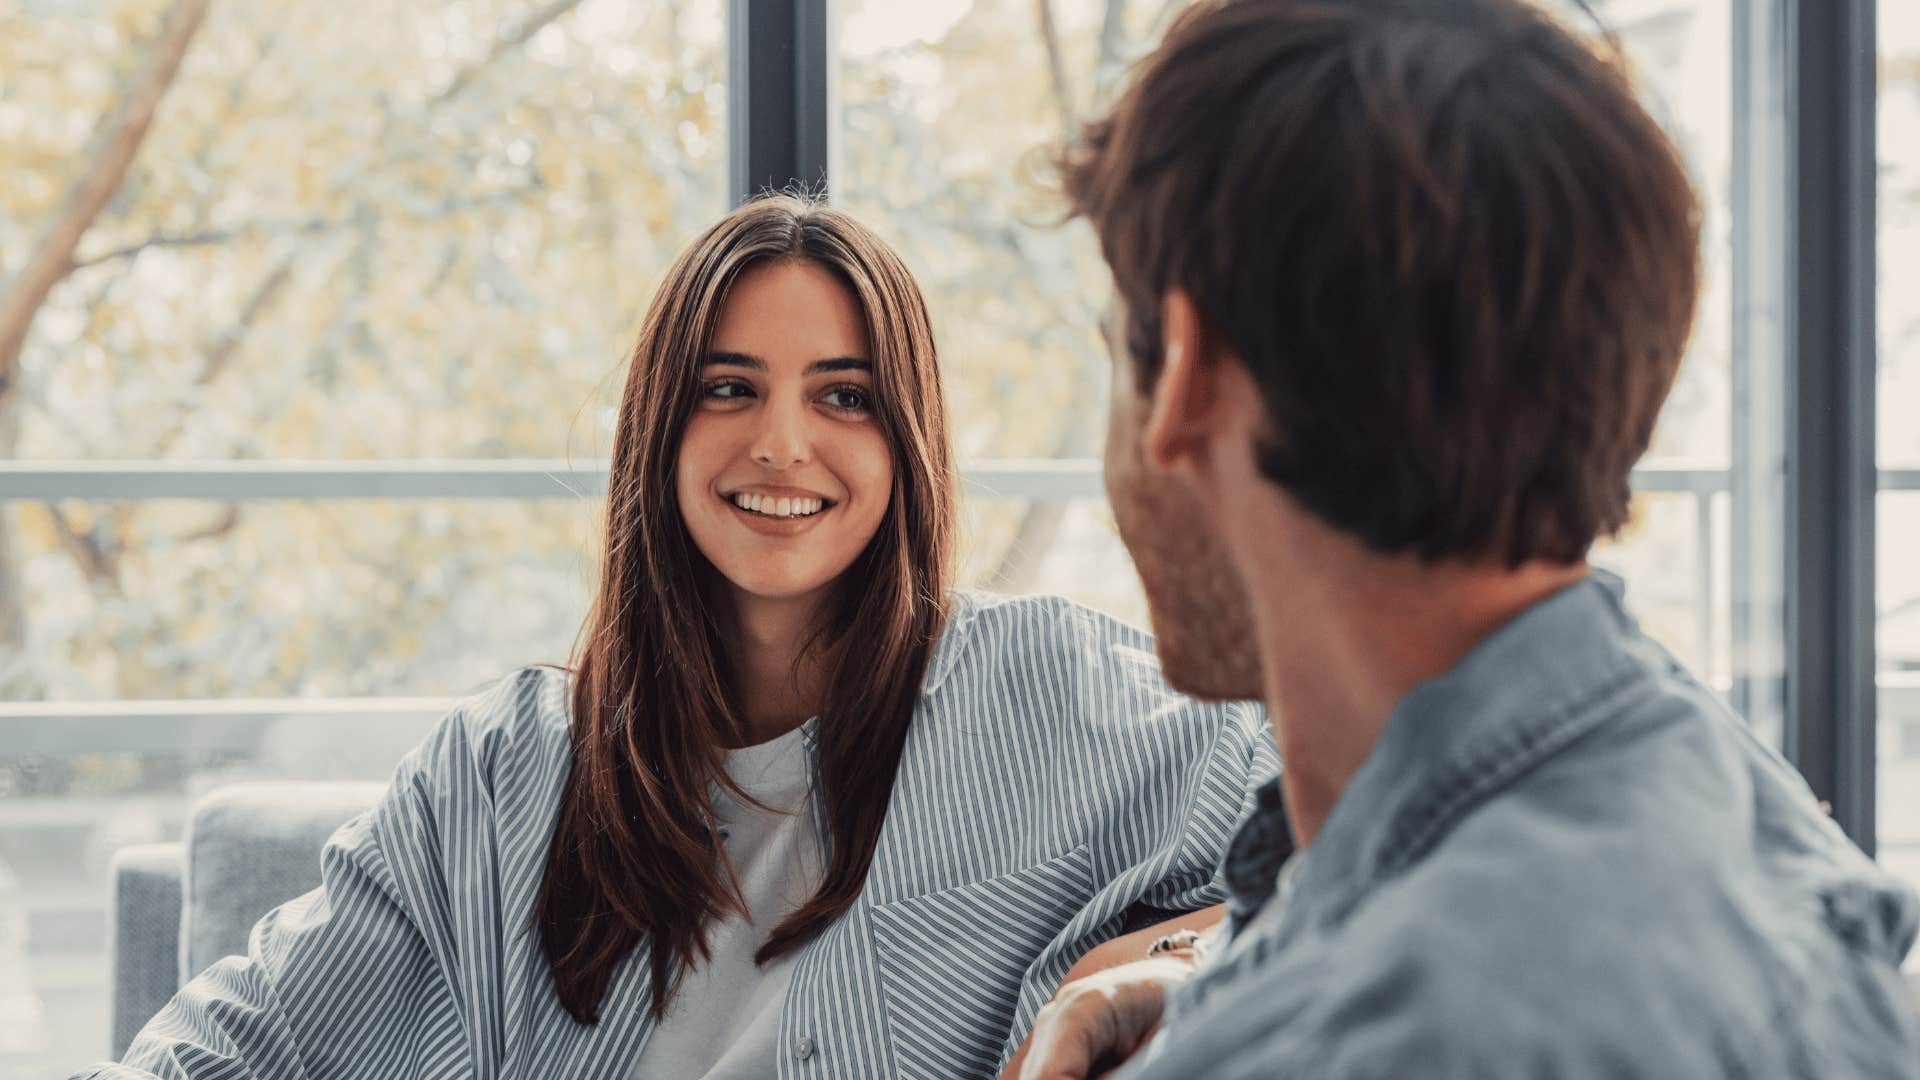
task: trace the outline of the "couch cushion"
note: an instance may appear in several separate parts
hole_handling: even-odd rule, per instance
[[[320,851],[326,839],[345,822],[371,807],[386,789],[380,782],[278,782],[234,784],[211,792],[196,804],[190,816],[186,842],[186,875],[179,971],[182,983],[227,955],[245,954],[251,927],[271,909],[320,885]]]
[[[113,996],[110,1007],[110,1048],[112,1057],[119,1059],[141,1026],[171,998],[178,987],[178,951],[184,847],[177,842],[122,847],[115,852],[109,864],[110,904],[109,970]]]

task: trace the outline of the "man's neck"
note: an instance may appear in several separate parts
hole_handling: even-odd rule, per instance
[[[1367,759],[1400,699],[1416,685],[1450,671],[1468,652],[1534,604],[1586,576],[1587,565],[1531,563],[1516,569],[1383,558],[1337,539],[1305,561],[1284,557],[1279,561],[1314,572],[1267,575],[1256,584],[1252,595],[1267,706],[1284,765],[1282,786],[1297,846],[1305,848],[1318,833],[1349,780]]]

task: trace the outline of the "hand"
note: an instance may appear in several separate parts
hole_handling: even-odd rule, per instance
[[[1193,972],[1192,957],[1172,954],[1113,967],[1064,985],[1052,1001],[1041,1010],[1026,1044],[1010,1063],[1002,1080],[1086,1080],[1125,1061],[1152,1037],[1162,1015],[1167,991]]]

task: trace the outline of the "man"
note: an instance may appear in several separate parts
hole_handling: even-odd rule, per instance
[[[1125,1080],[1264,1077],[1920,1077],[1920,1029],[1896,972],[1920,925],[1920,900],[1873,866],[1820,811],[1802,780],[1624,614],[1620,582],[1587,568],[1588,548],[1628,520],[1630,469],[1646,448],[1690,332],[1698,288],[1699,209],[1678,153],[1635,100],[1621,68],[1523,0],[1242,0],[1203,4],[1180,19],[1117,106],[1065,159],[1066,189],[1099,234],[1122,300],[1106,471],[1117,523],[1140,565],[1168,678],[1200,696],[1264,698],[1286,770],[1233,845],[1228,928],[1196,969],[1176,951],[1069,986],[1041,1015],[1021,1076],[1087,1076],[1126,1058]]]

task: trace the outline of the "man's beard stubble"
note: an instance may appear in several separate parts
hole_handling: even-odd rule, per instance
[[[1134,463],[1110,492],[1116,525],[1141,577],[1165,679],[1177,690],[1206,700],[1248,700],[1262,697],[1263,684],[1248,596],[1220,541],[1203,527],[1207,516],[1191,495],[1167,482],[1148,479]]]

